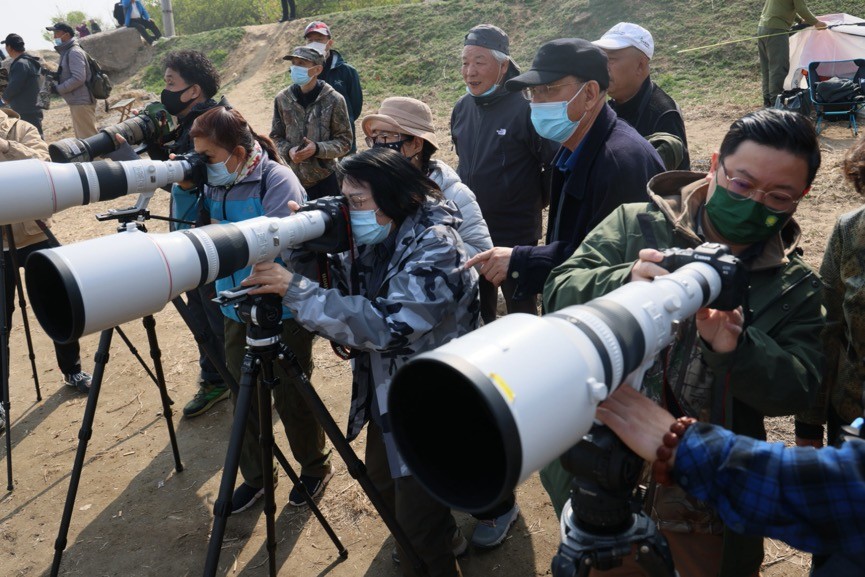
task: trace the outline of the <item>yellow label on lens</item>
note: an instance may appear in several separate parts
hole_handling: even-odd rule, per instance
[[[774,215],[770,215],[766,217],[765,223],[767,227],[771,227],[775,225],[779,219],[778,216]]]
[[[505,396],[507,401],[511,404],[513,402],[515,395],[513,391],[507,384],[501,376],[495,373],[490,373],[489,377],[494,384],[500,389]]]

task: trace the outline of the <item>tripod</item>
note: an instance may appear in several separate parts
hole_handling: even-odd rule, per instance
[[[11,276],[15,285],[12,296],[13,300],[16,290],[19,296],[19,306],[21,310],[30,363],[36,390],[37,402],[42,400],[27,312],[22,282],[20,276],[18,255],[11,225],[5,225],[3,229],[9,246],[9,257],[7,261],[5,248],[0,240],[0,331],[2,335],[0,339],[2,371],[0,387],[0,398],[6,421],[7,488],[8,492],[14,489],[11,453],[11,430],[9,376],[10,372],[9,361],[9,339],[11,331],[11,320],[8,313],[7,300],[7,276]],[[44,230],[50,235],[50,231],[40,223]],[[11,274],[7,275],[7,266]],[[52,236],[48,236],[55,241]]]
[[[412,564],[417,574],[426,575],[426,569],[404,532],[368,476],[363,462],[357,457],[313,387],[293,352],[283,344],[280,337],[282,330],[282,312],[281,299],[274,294],[249,296],[244,294],[234,298],[221,300],[221,304],[233,304],[239,315],[246,323],[248,348],[243,360],[236,407],[226,459],[217,500],[214,507],[215,518],[207,553],[204,576],[211,577],[216,574],[226,523],[231,511],[231,499],[240,458],[240,450],[247,419],[251,418],[252,388],[258,388],[258,421],[261,444],[263,469],[267,471],[272,459],[274,449],[270,390],[278,385],[273,370],[273,363],[278,361],[285,372],[292,377],[301,395],[314,414],[337,451],[346,463],[349,472],[359,483]],[[268,559],[271,577],[276,577],[273,481],[272,476],[266,473],[264,477],[264,507],[266,518]],[[316,514],[339,551],[340,557],[347,558],[347,553],[315,507]],[[290,476],[309,504],[315,505],[304,487],[292,472]],[[280,462],[286,470],[290,471],[286,463]]]
[[[643,463],[642,459],[626,447],[610,429],[596,424],[584,438],[561,457],[563,467],[575,476],[572,483],[571,496],[562,513],[561,526],[561,543],[552,563],[553,577],[577,576],[586,577],[592,568],[604,571],[620,566],[624,558],[636,547],[636,560],[646,574],[652,577],[676,576],[670,551],[665,538],[659,533],[655,524],[642,510],[639,495],[636,489]]]
[[[153,373],[127,337],[118,326],[102,331],[96,353],[94,357],[95,363],[92,379],[84,414],[78,436],[79,442],[76,453],[57,538],[54,545],[55,551],[50,576],[54,577],[58,575],[63,552],[67,544],[67,537],[75,500],[89,440],[92,435],[92,426],[105,369],[109,359],[109,351],[114,332],[118,333],[148,374],[157,384],[174,458],[176,472],[181,472],[183,469],[172,419],[171,400],[167,391],[155,327],[155,320],[151,314],[142,318],[142,322],[146,332],[154,367]],[[136,226],[134,222],[126,222],[121,219],[118,230]]]

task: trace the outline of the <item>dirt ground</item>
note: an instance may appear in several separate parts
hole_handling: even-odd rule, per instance
[[[191,420],[180,418],[180,409],[196,390],[197,352],[189,332],[171,305],[155,316],[158,344],[170,396],[175,402],[173,420],[184,470],[177,473],[156,387],[131,351],[135,350],[150,363],[151,350],[139,321],[122,326],[133,347],[114,337],[74,505],[60,572],[69,576],[127,576],[196,575],[203,570],[231,421],[231,403],[222,403],[204,415]],[[87,397],[62,386],[51,345],[30,311],[29,319],[42,400],[37,402],[20,311],[13,318],[10,383],[13,490],[0,493],[0,573],[11,576],[49,575]],[[384,577],[400,575],[389,556],[394,542],[356,480],[349,475],[342,459],[334,455],[336,474],[318,504],[349,553],[342,561],[319,522],[306,510],[286,506],[291,482],[282,471],[276,493],[276,560],[279,576]],[[550,562],[559,544],[558,522],[535,474],[516,491],[522,514],[502,547],[488,552],[471,550],[460,562],[465,576],[519,577],[550,574]],[[830,125],[821,138],[824,158],[815,186],[796,214],[805,232],[804,247],[808,261],[818,267],[827,236],[837,216],[861,203],[842,181],[838,168],[842,153],[854,140],[844,125]],[[266,576],[265,517],[258,508],[229,518],[220,558],[218,575]],[[349,366],[334,355],[326,341],[318,339],[314,351],[316,367],[311,380],[340,428],[344,428],[350,396]],[[748,110],[708,108],[684,111],[694,167],[704,168],[730,122]],[[260,133],[268,133],[271,106],[260,93],[266,74],[257,72],[261,60],[239,64],[233,72],[240,79],[226,95]],[[55,216],[53,230],[63,244],[115,233],[115,222],[96,222],[94,213],[134,204],[130,198],[67,210]],[[807,575],[809,556],[767,539],[765,577],[798,577]],[[72,135],[66,107],[58,106],[47,112],[45,123],[48,142]],[[792,419],[786,418],[770,422],[772,438],[792,442]],[[93,334],[80,340],[85,369],[91,370],[99,336]],[[168,194],[157,193],[149,207],[154,214],[167,214]],[[465,536],[470,536],[475,523],[471,516],[456,514]],[[119,87],[114,97],[137,96],[141,103],[149,101],[147,95]],[[147,225],[152,233],[166,232],[166,223],[152,219]],[[118,122],[118,114],[100,114],[100,126]],[[290,457],[282,430],[277,427],[277,442]],[[357,455],[364,455],[364,436],[352,445]],[[455,165],[451,150],[441,152],[442,159]],[[10,464],[3,438],[2,463]],[[249,50],[254,61],[263,55]]]

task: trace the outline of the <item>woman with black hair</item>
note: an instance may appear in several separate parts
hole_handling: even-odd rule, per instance
[[[272,262],[256,265],[243,285],[259,285],[252,293],[278,293],[301,326],[353,350],[353,388],[348,440],[355,438],[368,420],[366,462],[370,477],[387,502],[432,577],[452,577],[460,574],[455,556],[465,551],[467,545],[448,507],[435,500],[410,475],[385,425],[388,411],[387,394],[393,374],[408,360],[420,352],[431,350],[478,327],[479,311],[476,271],[463,268],[467,258],[463,242],[456,230],[455,210],[443,201],[438,187],[410,164],[400,153],[377,147],[344,159],[338,169],[342,191],[349,206],[354,244],[353,250],[331,256],[330,262],[335,288],[324,288],[314,281]],[[288,262],[291,270],[309,256],[293,250]],[[402,563],[403,575],[413,575],[411,563]]]

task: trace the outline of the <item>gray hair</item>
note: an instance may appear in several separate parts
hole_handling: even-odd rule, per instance
[[[500,51],[493,49],[489,49],[496,61],[500,64],[508,60],[509,60],[509,56],[505,54]]]

